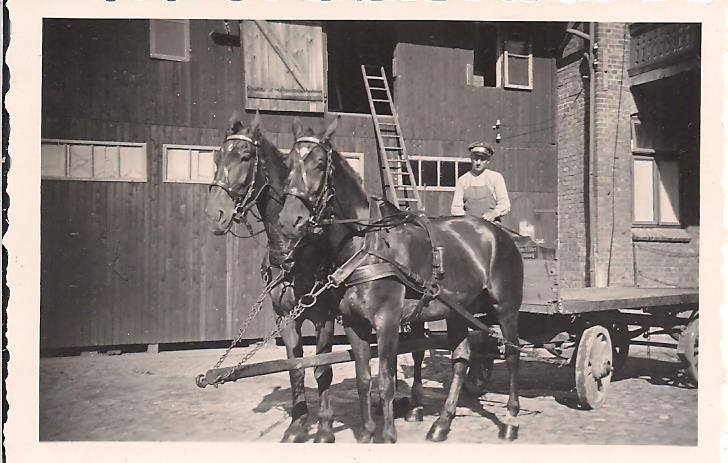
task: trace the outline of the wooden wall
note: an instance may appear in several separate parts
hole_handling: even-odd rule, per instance
[[[258,270],[265,251],[264,235],[257,241],[211,235],[204,221],[206,185],[162,183],[162,144],[219,145],[229,114],[244,107],[243,47],[230,48],[213,44],[208,32],[223,29],[222,21],[191,21],[191,62],[162,61],[149,58],[149,23],[144,20],[75,20],[53,19],[44,22],[42,137],[47,138],[139,142],[148,143],[148,182],[142,183],[43,180],[41,196],[42,217],[41,348],[232,339],[262,286]],[[396,53],[399,75],[395,83],[395,99],[411,154],[464,156],[470,141],[495,137],[491,127],[497,117],[503,122],[503,138],[494,166],[506,176],[513,204],[512,217],[532,217],[535,209],[555,207],[555,150],[548,120],[553,107],[551,60],[536,58],[536,88],[531,92],[465,87],[464,60],[472,59],[472,50],[423,43],[418,34],[408,38],[405,26]],[[364,153],[365,187],[372,193],[381,193],[372,120],[366,115],[343,115],[334,141],[338,150]],[[293,145],[292,117],[301,116],[304,125],[321,131],[332,115],[265,112],[261,117],[265,136],[282,149]],[[428,210],[436,216],[449,209],[450,193],[427,194]],[[248,331],[250,338],[265,336],[274,324],[268,308]]]
[[[504,224],[515,229],[522,220],[535,225],[538,237],[544,238],[548,246],[555,246],[557,232],[555,219],[557,170],[555,128],[556,88],[554,59],[541,46],[549,43],[544,36],[534,36],[534,90],[515,90],[487,87],[475,87],[466,84],[466,65],[473,62],[473,40],[466,23],[442,23],[433,27],[432,23],[409,23],[397,30],[399,41],[395,53],[396,64],[395,95],[397,107],[410,154],[462,157],[468,157],[467,146],[474,141],[483,140],[490,142],[497,150],[491,167],[504,175],[512,204],[512,212],[504,218]],[[429,193],[425,195],[430,215],[449,215],[451,193]],[[496,131],[492,128],[498,119],[501,123],[502,142],[496,143]]]

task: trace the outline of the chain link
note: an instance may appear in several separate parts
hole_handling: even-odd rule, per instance
[[[296,305],[287,313],[278,319],[274,330],[243,356],[239,362],[224,375],[216,379],[212,384],[215,386],[228,380],[232,374],[237,371],[263,348],[270,340],[279,335],[281,330],[291,322],[298,318],[306,309],[311,307],[316,304],[319,295],[328,289],[338,287],[338,285],[329,277],[324,285],[317,289],[316,286],[321,282],[317,281],[309,292],[301,297]],[[224,356],[213,369],[218,367],[222,362],[229,352],[230,348]],[[303,302],[306,298],[310,302]]]
[[[249,313],[240,328],[237,336],[226,350],[217,361],[212,368],[215,369],[221,365],[229,355],[232,350],[243,338],[243,336],[248,326],[255,318],[262,308],[265,298],[272,289],[276,286],[284,279],[287,272],[285,269],[281,268],[281,270],[277,276],[268,284],[256,300]]]

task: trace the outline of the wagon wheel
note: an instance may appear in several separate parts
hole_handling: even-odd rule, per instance
[[[687,373],[697,386],[698,382],[698,368],[699,342],[699,319],[696,318],[689,322],[685,330],[681,333],[678,345],[678,356],[685,363]]]
[[[629,329],[626,323],[621,322],[614,325],[612,331],[612,336],[613,348],[612,352],[613,360],[613,368],[615,372],[621,369],[627,360],[629,355],[630,343]]]
[[[575,378],[578,401],[584,409],[595,409],[600,407],[605,401],[608,386],[610,382],[613,370],[612,355],[612,344],[609,332],[606,328],[600,325],[596,325],[584,330],[578,346],[575,364]]]

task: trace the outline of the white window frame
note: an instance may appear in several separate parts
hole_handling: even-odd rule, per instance
[[[533,53],[523,54],[509,53],[507,50],[503,49],[503,84],[504,88],[514,89],[529,90],[533,90]],[[509,57],[512,58],[523,59],[527,59],[528,73],[528,84],[526,85],[510,83],[509,64]],[[529,49],[532,47],[530,39],[528,45]]]
[[[41,179],[49,180],[97,181],[106,182],[120,182],[143,183],[148,181],[148,169],[147,162],[148,156],[146,143],[121,142],[113,141],[102,141],[59,139],[41,139],[41,145],[46,144],[63,145],[65,153],[64,168],[65,173],[62,175],[54,175],[42,174]],[[116,147],[119,158],[119,169],[121,169],[121,152],[119,148],[126,147],[141,148],[144,160],[143,164],[143,175],[139,177],[123,177],[120,173],[118,177],[102,176],[76,176],[71,174],[71,145],[79,145],[105,147]],[[93,173],[93,155],[91,159]]]
[[[362,179],[362,183],[364,181],[365,173],[365,160],[364,153],[360,152],[350,152],[338,151],[338,153],[348,161],[352,159],[356,160],[360,163],[361,169],[356,169],[353,165],[352,167]],[[279,152],[286,155],[290,153],[290,148],[286,149],[279,149]]]
[[[632,187],[631,191],[632,195],[631,207],[632,211],[632,225],[635,227],[649,227],[676,228],[681,226],[680,219],[680,208],[678,203],[676,213],[678,219],[677,222],[671,222],[663,221],[661,217],[660,188],[663,183],[660,177],[660,173],[658,165],[661,161],[662,157],[668,158],[670,156],[661,156],[654,148],[640,147],[636,146],[637,135],[636,132],[636,126],[642,124],[637,115],[632,115],[630,127],[631,128],[632,174]],[[635,160],[646,161],[652,161],[652,193],[653,199],[652,203],[653,215],[653,220],[649,221],[636,221],[634,207],[636,185],[634,173],[634,164]],[[673,162],[678,164],[678,182],[679,180],[679,161],[676,159],[665,159],[665,162]],[[678,200],[679,198],[679,183],[678,185]]]
[[[215,166],[214,163],[214,151],[220,151],[220,146],[198,145],[174,144],[163,144],[162,148],[163,154],[163,171],[162,175],[163,179],[163,183],[178,183],[201,184],[210,184],[214,179]],[[189,155],[190,173],[190,179],[183,179],[169,178],[168,173],[168,154],[170,149],[179,150],[187,150]],[[193,175],[193,150],[198,151],[213,152],[213,163],[212,167],[213,177],[208,179]],[[199,169],[197,169],[197,173],[199,173]]]
[[[440,185],[441,171],[442,162],[453,162],[455,170],[455,182],[457,182],[458,174],[458,168],[460,163],[470,164],[471,162],[469,157],[430,156],[425,155],[410,155],[408,157],[410,161],[417,161],[417,171],[412,170],[416,179],[421,179],[422,173],[422,165],[420,161],[433,161],[437,162],[437,173],[438,185],[431,185],[423,186],[418,184],[417,189],[421,191],[438,191],[451,192],[455,190],[455,186],[444,186]]]
[[[190,25],[189,20],[171,19],[149,19],[150,53],[150,57],[157,59],[168,60],[182,62],[189,62],[191,54],[190,51]],[[169,22],[182,23],[184,26],[184,55],[172,55],[156,52],[157,40],[156,28],[160,22]]]

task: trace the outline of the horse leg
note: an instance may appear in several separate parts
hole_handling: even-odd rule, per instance
[[[422,365],[425,353],[424,351],[414,351],[412,353],[414,374],[413,372],[413,383],[410,392],[410,406],[408,411],[405,416],[405,421],[410,422],[421,422],[423,419],[423,409],[422,398],[423,394],[422,377]],[[424,323],[416,323],[412,325],[412,334],[415,339],[424,338]]]
[[[292,393],[292,405],[291,416],[292,420],[284,434],[281,442],[302,442],[306,440],[307,436],[307,426],[308,412],[305,395],[305,387],[304,383],[305,373],[305,369],[295,369],[289,371],[290,382]],[[290,359],[303,357],[303,352],[302,339],[300,331],[301,323],[297,321],[293,323],[289,323],[281,329],[280,333],[286,348],[287,357]]]
[[[467,336],[467,326],[459,320],[447,319],[448,339],[452,353],[451,359],[453,367],[453,376],[448,395],[439,417],[432,425],[426,437],[430,441],[438,442],[446,440],[450,429],[451,423],[455,415],[459,395],[468,366],[470,357],[470,348]]]
[[[369,341],[369,336],[371,329],[365,321],[365,323],[354,326],[345,325],[345,330],[355,361],[356,380],[363,426],[362,433],[357,440],[361,443],[369,443],[373,442],[376,425],[372,416],[371,403],[371,382],[370,357],[371,355]]]
[[[314,373],[317,382],[319,397],[319,410],[318,414],[319,420],[318,429],[314,441],[317,443],[333,443],[335,439],[332,426],[333,418],[333,410],[330,399],[330,388],[333,377],[333,373],[331,365],[315,366]],[[325,320],[317,323],[317,354],[328,353],[332,352],[332,343],[334,328],[334,320]]]
[[[506,346],[506,361],[509,372],[509,389],[510,393],[507,405],[508,414],[504,420],[504,426],[499,434],[502,439],[511,440],[517,439],[519,427],[517,417],[520,410],[518,391],[518,383],[520,356],[520,352],[514,348]],[[518,345],[518,323],[517,319],[518,313],[518,306],[514,310],[500,311],[499,320],[502,333],[505,339],[511,343]]]
[[[387,443],[395,443],[397,439],[397,434],[394,422],[394,401],[397,361],[397,353],[399,332],[398,331],[399,325],[398,321],[385,316],[381,323],[379,323],[376,330],[379,360],[379,376],[378,380],[380,397],[383,401],[383,413],[384,417],[383,436],[383,440]]]

